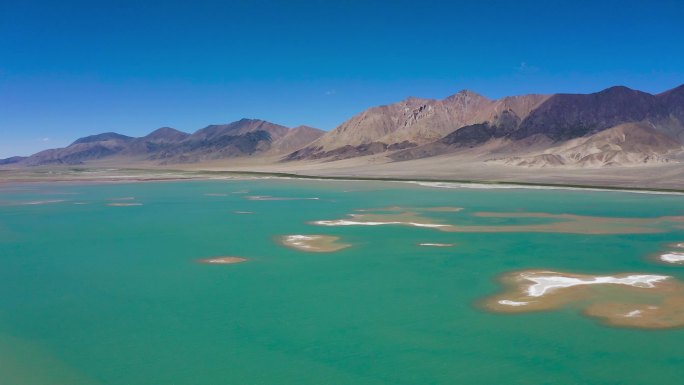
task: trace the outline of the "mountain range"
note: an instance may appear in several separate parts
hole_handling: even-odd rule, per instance
[[[352,117],[330,132],[304,126],[290,128],[257,119],[244,119],[228,124],[210,125],[191,134],[168,127],[160,128],[143,137],[135,138],[111,132],[81,138],[64,148],[46,150],[27,157],[16,157],[0,160],[0,165],[11,166],[77,165],[102,160],[163,165],[212,162],[230,164],[233,160],[268,159],[274,163],[303,162],[325,163],[364,157],[385,162],[406,162],[431,157],[452,155],[477,161],[514,167],[596,167],[672,163],[684,157],[684,85],[655,95],[619,86],[588,94],[521,95],[492,100],[466,89],[441,100],[410,97],[397,103],[370,108]]]

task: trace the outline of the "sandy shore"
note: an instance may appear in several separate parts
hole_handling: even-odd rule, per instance
[[[533,168],[501,165],[453,156],[440,156],[404,162],[391,162],[383,154],[336,161],[314,161],[280,162],[278,158],[238,158],[200,163],[162,166],[147,162],[130,163],[106,161],[93,161],[84,166],[19,168],[0,167],[0,184],[15,182],[75,181],[88,182],[117,182],[206,179],[265,178],[269,177],[377,180],[429,183],[483,184],[477,188],[531,188],[535,187],[562,188],[626,189],[639,191],[684,192],[684,167],[675,164],[590,168]]]

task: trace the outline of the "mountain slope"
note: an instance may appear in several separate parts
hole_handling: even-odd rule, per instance
[[[654,130],[680,142],[684,142],[684,86],[656,95],[617,86],[590,94],[527,95],[507,97],[492,101],[469,92],[462,92],[444,100],[410,98],[399,103],[369,109],[347,121],[306,148],[288,155],[284,160],[315,159],[333,160],[385,152],[393,160],[411,160],[474,148],[496,139],[502,144],[509,142],[511,148],[520,148],[519,142],[533,144],[535,150],[545,143],[549,145],[595,134],[620,124],[644,122],[650,123]]]
[[[221,125],[211,125],[197,131],[176,145],[161,151],[150,158],[156,160],[161,160],[165,163],[180,163],[195,162],[242,156],[249,156],[268,151],[272,143],[284,137],[289,132],[289,128],[261,120],[251,119],[243,119],[232,123]]]
[[[129,162],[150,161],[163,164],[184,163],[247,156],[270,155],[283,155],[304,147],[321,136],[324,132],[314,128],[302,126],[293,129],[261,120],[251,119],[244,119],[232,123],[220,125],[210,125],[191,134],[185,133],[169,127],[162,127],[143,137],[136,138],[110,132],[79,138],[67,147],[42,151],[29,157],[16,157],[0,160],[0,165],[42,166],[47,165],[76,165],[95,160],[107,160]]]
[[[683,151],[682,144],[674,139],[656,130],[652,124],[646,123],[628,123],[618,125],[590,136],[568,141],[558,146],[552,147],[536,155],[506,158],[501,160],[504,164],[531,167],[571,166],[584,168],[591,167],[618,166],[661,163],[667,163],[672,160],[667,156]]]
[[[520,139],[537,134],[543,134],[557,141],[570,139],[598,132],[622,123],[643,121],[648,118],[660,118],[663,114],[663,110],[656,96],[624,87],[614,87],[592,94],[557,94],[552,96],[538,106],[521,122],[520,126],[511,136],[515,139]]]
[[[491,100],[470,91],[463,91],[441,100],[433,99],[408,98],[400,102],[368,109],[354,116],[327,133],[304,125],[293,129],[258,119],[244,119],[228,124],[210,125],[189,135],[166,126],[138,139],[111,132],[80,138],[65,148],[46,150],[26,158],[15,157],[0,161],[4,166],[69,165],[104,159],[113,162],[171,164],[227,160],[237,158],[260,158],[263,165],[277,158],[286,161],[308,160],[337,161],[366,156],[359,164],[368,161],[379,162],[408,161],[449,154],[479,162],[492,161],[514,166],[560,166],[593,167],[678,161],[684,157],[681,146],[684,142],[684,85],[656,95],[620,86],[589,94],[520,95]]]
[[[88,160],[99,159],[117,154],[126,148],[128,144],[134,140],[134,138],[116,133],[109,132],[101,134],[84,137],[77,140],[65,148],[53,149],[45,150],[30,156],[20,161],[20,164],[29,166],[52,165],[71,165],[80,164]]]
[[[276,154],[284,155],[300,149],[308,145],[325,134],[325,131],[307,126],[299,126],[289,130],[286,134],[271,144],[270,152]]]
[[[438,140],[450,132],[462,126],[471,119],[483,108],[492,103],[489,99],[469,91],[463,91],[442,100],[423,99],[411,97],[394,104],[370,108],[353,117],[305,148],[288,156],[287,160],[330,158],[340,159],[386,151],[412,147]]]

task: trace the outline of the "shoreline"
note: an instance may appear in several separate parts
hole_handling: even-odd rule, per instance
[[[440,188],[527,189],[568,190],[606,192],[622,192],[648,194],[677,195],[684,195],[684,189],[629,187],[594,184],[542,183],[515,181],[461,179],[415,178],[384,177],[362,176],[332,176],[278,172],[197,170],[126,168],[115,169],[111,168],[97,169],[76,168],[64,170],[74,174],[68,175],[58,173],[50,174],[55,171],[43,170],[36,170],[37,173],[28,172],[26,176],[11,176],[13,172],[21,171],[14,169],[0,170],[0,186],[16,184],[47,183],[81,183],[86,184],[158,182],[190,181],[199,180],[229,180],[254,179],[290,179],[336,181],[387,182],[414,184],[425,187]],[[84,175],[98,170],[120,172],[138,173],[142,175],[123,175],[119,178],[113,173],[99,177],[95,175]]]

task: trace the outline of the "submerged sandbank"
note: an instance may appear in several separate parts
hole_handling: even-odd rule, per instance
[[[461,225],[453,223],[446,223],[443,219],[430,218],[416,209],[405,209],[401,211],[396,207],[376,209],[363,209],[363,214],[355,213],[346,215],[348,218],[328,220],[318,220],[310,223],[323,226],[365,226],[398,225],[431,228],[446,232],[529,232],[552,233],[587,234],[629,234],[656,233],[665,231],[664,226],[684,226],[684,216],[671,216],[647,218],[599,217],[564,214],[521,212],[477,212],[471,215],[482,218],[547,219],[547,223],[499,225]]]
[[[684,265],[684,247],[684,243],[679,243],[669,244],[668,250],[653,254],[650,259],[654,261],[662,264],[675,265]],[[671,250],[676,249],[678,250]]]
[[[500,282],[505,288],[503,292],[488,298],[481,303],[486,310],[501,313],[517,313],[552,310],[571,305],[580,307],[583,314],[598,319],[608,325],[639,328],[667,328],[684,327],[684,284],[671,276],[648,274],[587,275],[547,271],[530,270],[505,274],[500,278]]]
[[[318,200],[321,198],[315,197],[279,197],[267,196],[254,195],[250,196],[245,196],[244,198],[248,200],[261,201],[282,201],[303,200]]]
[[[684,252],[668,252],[660,255],[659,258],[660,261],[672,264],[684,264]]]
[[[232,264],[239,263],[247,261],[247,259],[245,258],[233,256],[228,256],[224,257],[218,257],[202,259],[197,260],[198,263],[207,264]]]
[[[428,212],[459,212],[463,210],[463,207],[447,206],[425,207],[415,207],[393,206],[389,206],[385,207],[376,208],[358,209],[354,211],[361,212],[370,212],[374,213],[385,212],[419,212],[423,211]]]
[[[67,202],[62,199],[48,199],[47,200],[43,200],[21,201],[0,201],[0,206],[31,206],[44,205],[60,203]]]
[[[107,206],[118,207],[122,207],[137,206],[141,206],[144,204],[140,203],[108,203]]]
[[[280,243],[286,246],[297,250],[311,252],[332,252],[344,249],[352,246],[349,244],[338,242],[340,238],[335,236],[323,235],[287,235],[280,238]]]

